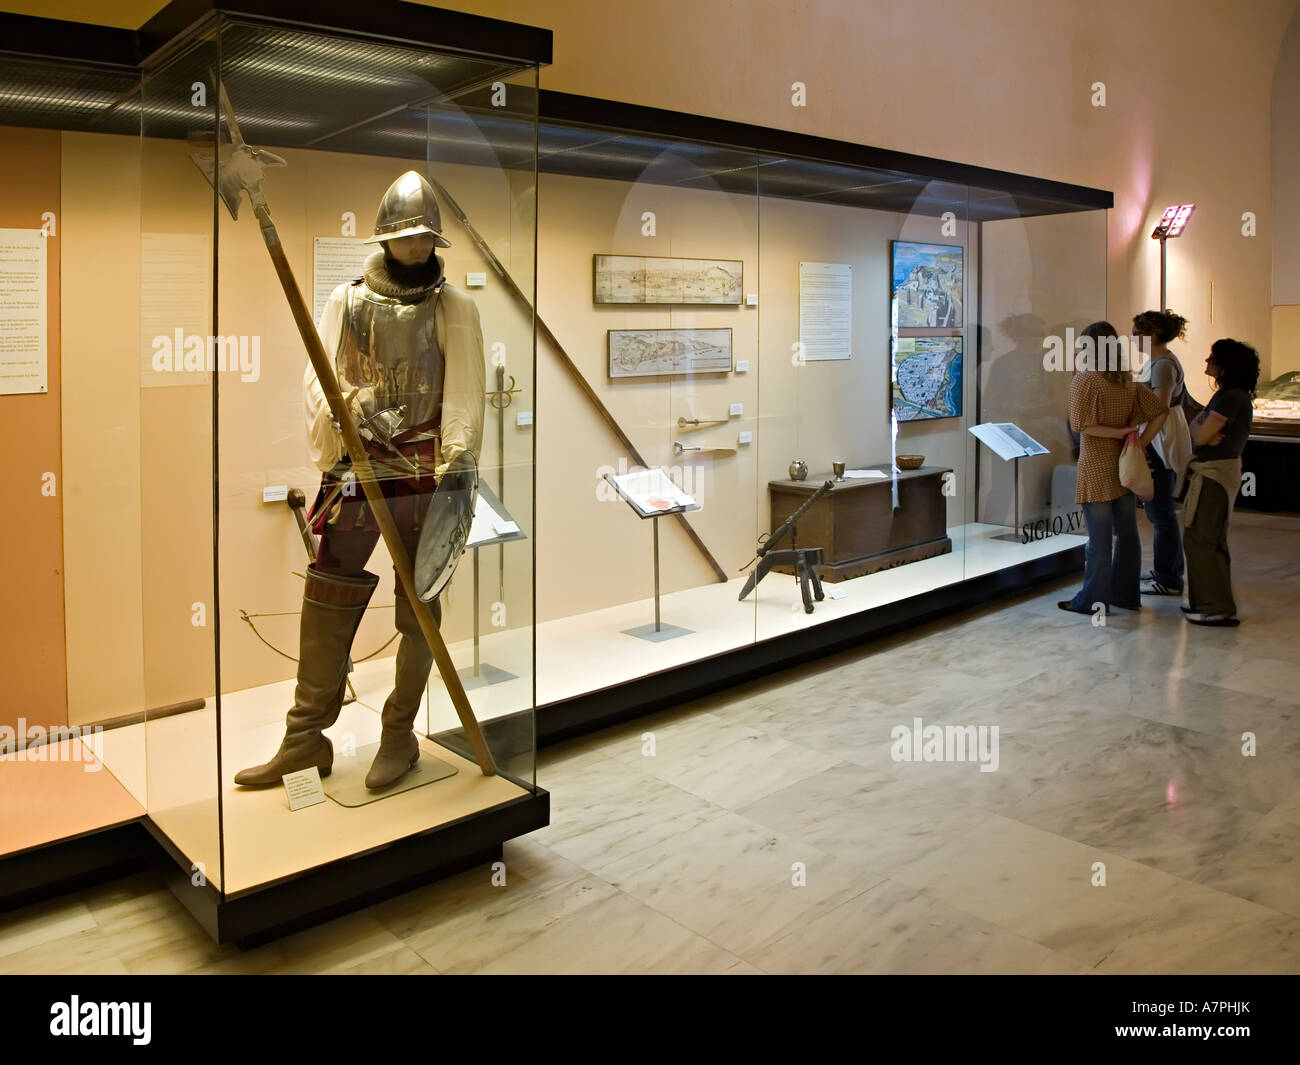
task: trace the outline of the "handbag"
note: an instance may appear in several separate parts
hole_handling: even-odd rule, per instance
[[[1148,502],[1154,497],[1154,486],[1151,472],[1144,449],[1141,445],[1139,435],[1136,431],[1132,431],[1125,437],[1123,446],[1119,459],[1119,476],[1122,486],[1130,491],[1143,502]]]

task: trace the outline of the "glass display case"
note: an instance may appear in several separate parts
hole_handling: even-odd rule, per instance
[[[32,61],[26,95],[0,123],[53,128],[13,133],[53,144],[63,258],[52,261],[63,303],[61,405],[67,513],[63,529],[69,720],[94,730],[101,765],[176,862],[176,894],[219,939],[252,942],[381,891],[493,857],[507,839],[547,823],[548,797],[535,781],[533,562],[535,541],[533,432],[490,420],[503,401],[533,407],[537,65],[549,60],[550,32],[403,3],[368,4],[329,29],[285,23],[273,2],[170,6],[128,40],[110,31],[100,41],[138,54],[86,73],[66,61]]]
[[[540,734],[553,737],[712,688],[1028,582],[1079,567],[1085,537],[1074,500],[1066,408],[1070,371],[1050,352],[1106,311],[1106,192],[730,123],[543,91],[540,110],[539,359],[539,524],[548,564],[538,575],[538,696]],[[671,482],[681,495],[659,490],[658,519],[611,489],[611,477],[636,480],[640,468],[644,484]]]

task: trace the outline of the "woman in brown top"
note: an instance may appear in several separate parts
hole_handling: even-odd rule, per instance
[[[1169,411],[1150,388],[1133,380],[1132,373],[1119,362],[1119,336],[1110,322],[1095,322],[1082,332],[1075,355],[1079,369],[1070,385],[1069,424],[1082,437],[1077,472],[1076,502],[1082,504],[1089,536],[1083,588],[1070,600],[1057,603],[1061,609],[1091,615],[1099,604],[1104,616],[1112,606],[1135,610],[1140,608],[1139,574],[1142,553],[1136,515],[1136,497],[1120,484],[1118,464],[1124,438],[1142,424],[1141,443],[1144,448],[1159,431]]]

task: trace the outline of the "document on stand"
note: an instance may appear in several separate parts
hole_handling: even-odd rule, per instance
[[[1001,458],[1006,461],[1029,456],[1048,454],[1050,450],[1031,437],[1013,423],[982,423],[971,427],[969,431]]]

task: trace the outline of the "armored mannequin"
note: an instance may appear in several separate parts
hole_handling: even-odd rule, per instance
[[[366,444],[372,465],[410,558],[415,560],[421,530],[437,485],[452,464],[478,463],[485,406],[485,377],[482,335],[477,308],[469,296],[444,282],[443,262],[434,249],[448,247],[432,187],[422,175],[410,170],[390,185],[379,207],[371,242],[382,246],[366,260],[363,276],[333,290],[318,326],[326,351],[333,353],[337,378]],[[255,788],[278,784],[284,774],[315,767],[326,777],[332,767],[333,747],[322,731],[336,722],[343,700],[351,642],[380,578],[364,569],[381,533],[352,475],[339,432],[310,363],[302,384],[309,451],[323,478],[310,518],[320,538],[316,561],[308,568],[301,615],[299,664],[294,702],[279,751],[268,763],[238,772],[234,783]],[[395,783],[418,763],[419,747],[413,728],[433,659],[400,582],[395,580],[395,624],[400,636],[393,689],[382,710],[381,744],[364,783],[375,791]],[[441,619],[437,600],[430,604],[436,621]]]

